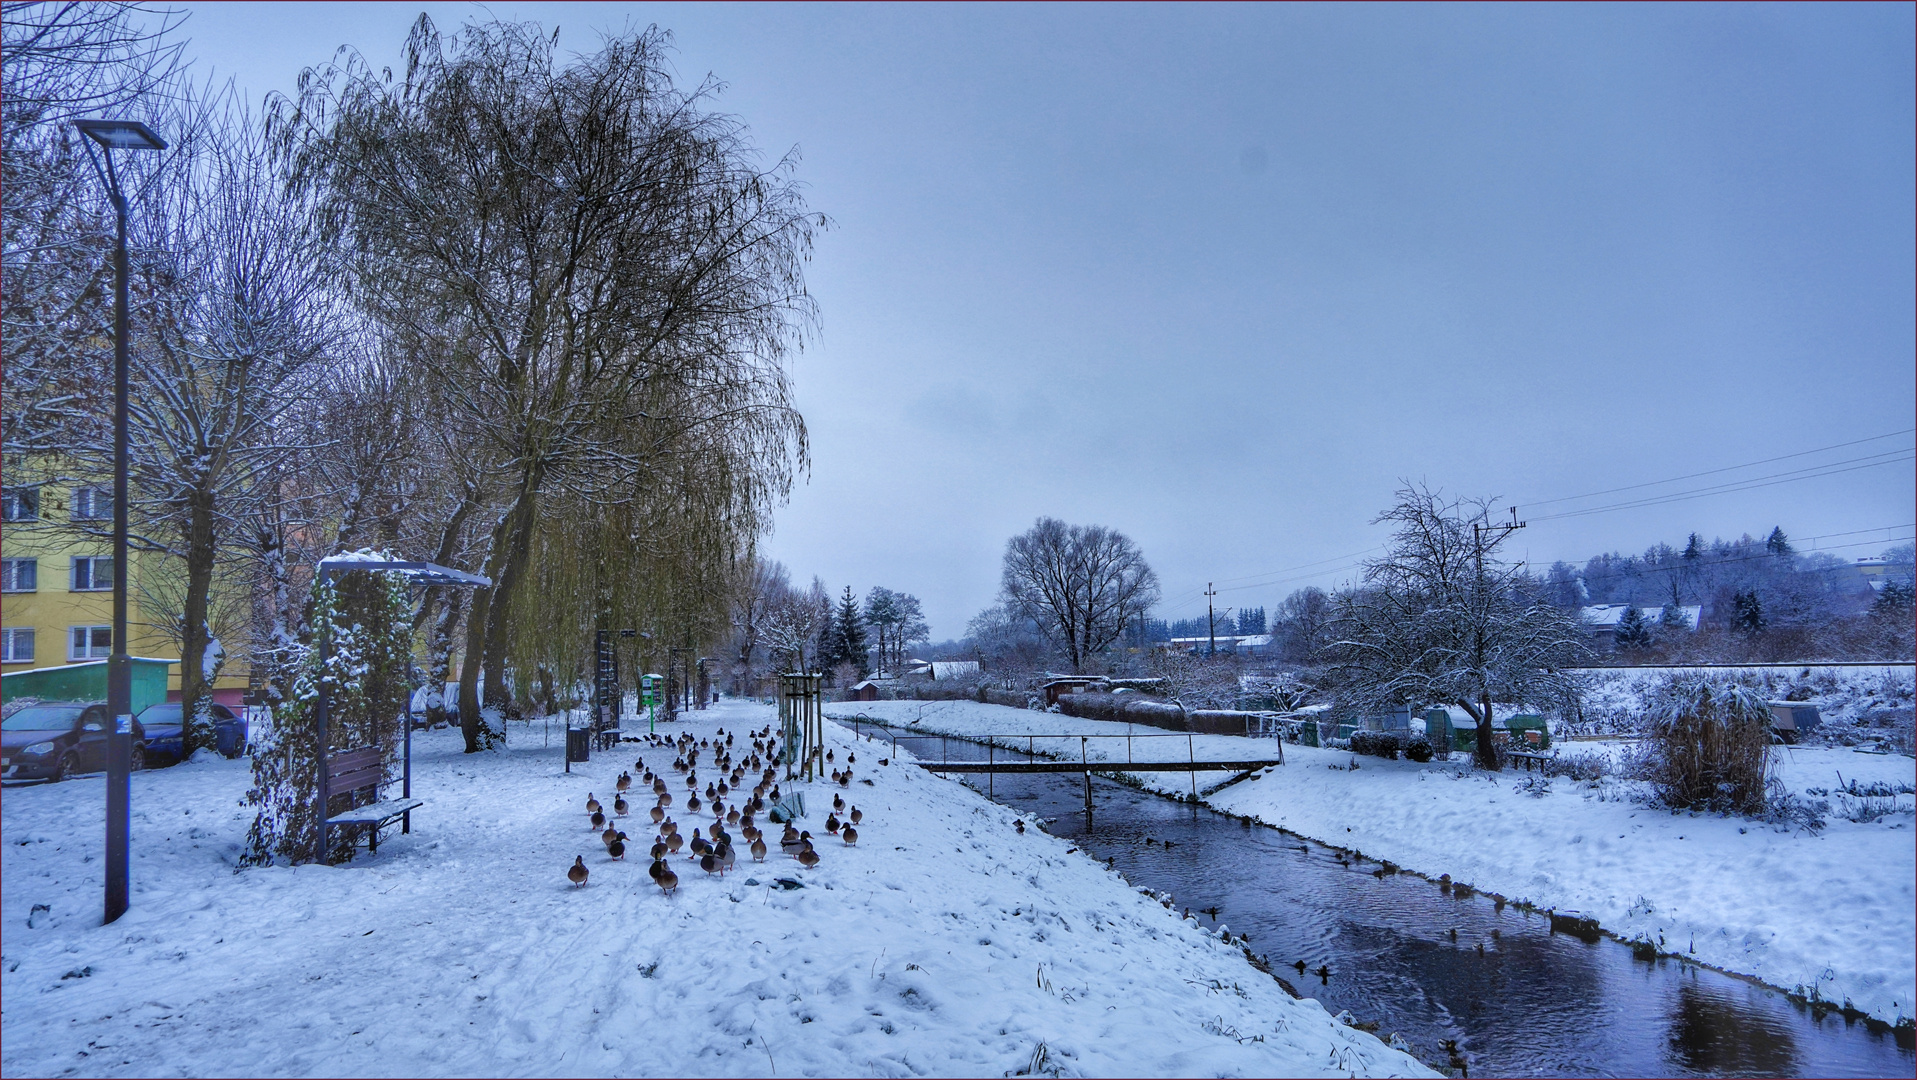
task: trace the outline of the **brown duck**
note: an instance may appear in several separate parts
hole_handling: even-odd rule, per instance
[[[567,875],[570,882],[576,887],[585,885],[589,876],[589,871],[583,862],[583,856],[577,856],[574,864],[569,869]]]

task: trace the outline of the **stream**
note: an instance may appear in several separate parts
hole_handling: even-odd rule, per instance
[[[1546,915],[1459,894],[1415,874],[1387,872],[1383,865],[1301,837],[1094,777],[1094,813],[1086,821],[1083,781],[1078,774],[995,774],[956,777],[1005,805],[1047,819],[1046,829],[1112,866],[1134,885],[1172,893],[1178,910],[1191,909],[1206,927],[1227,926],[1301,994],[1407,1040],[1418,1057],[1437,1068],[1452,1059],[1449,1041],[1470,1076],[1913,1076],[1917,1057],[1886,1028],[1793,1002],[1781,992],[1671,957],[1640,961],[1624,943],[1554,932]],[[897,742],[924,760],[985,761],[982,744],[910,733],[861,721],[863,733]],[[996,761],[1034,760],[999,747]]]

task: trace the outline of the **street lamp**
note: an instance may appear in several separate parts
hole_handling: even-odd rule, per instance
[[[113,630],[108,672],[108,704],[115,721],[107,740],[105,891],[105,923],[116,921],[128,907],[131,745],[132,741],[131,670],[127,649],[129,328],[127,270],[127,201],[120,188],[114,166],[113,150],[166,150],[166,142],[143,123],[130,120],[76,119],[76,129],[104,150],[104,169],[88,145],[89,158],[108,188],[116,211],[115,280],[115,369],[113,543]]]

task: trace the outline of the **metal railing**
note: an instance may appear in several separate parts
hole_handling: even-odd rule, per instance
[[[1197,802],[1196,779],[1197,771],[1235,771],[1248,772],[1274,764],[1284,765],[1283,739],[1275,739],[1276,759],[1197,759],[1195,752],[1195,732],[1127,732],[1123,734],[1037,733],[963,735],[940,732],[907,732],[902,733],[905,739],[940,740],[940,763],[920,762],[929,771],[986,773],[988,780],[988,796],[994,793],[994,779],[996,772],[1083,772],[1088,780],[1093,772],[1131,772],[1186,771],[1191,775],[1191,797]],[[1134,739],[1185,739],[1188,759],[1182,763],[1160,757],[1139,761],[1134,756]],[[1000,745],[993,740],[1015,740],[1020,738],[1027,740],[1026,757],[1064,763],[1064,767],[1033,766],[1025,763],[996,763],[995,754]],[[851,725],[856,736],[868,738],[862,724],[869,721],[889,739],[895,756],[901,734],[894,726],[865,717],[831,718],[842,726]],[[986,762],[952,763],[949,756],[949,741],[954,739],[987,749]],[[1090,759],[1089,744],[1093,740],[1124,740],[1126,759],[1121,763],[1112,758]],[[1079,740],[1080,760],[1073,765],[1065,755],[1053,753],[1054,747],[1038,748],[1038,740]]]

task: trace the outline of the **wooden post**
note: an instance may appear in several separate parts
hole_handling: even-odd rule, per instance
[[[1088,829],[1093,825],[1093,810],[1092,791],[1087,750],[1087,740],[1086,736],[1081,736],[1081,763],[1084,768],[1083,772],[1085,811]]]
[[[1193,735],[1188,731],[1188,774],[1190,778],[1192,799],[1195,809],[1197,802],[1195,782],[1195,753]]]

